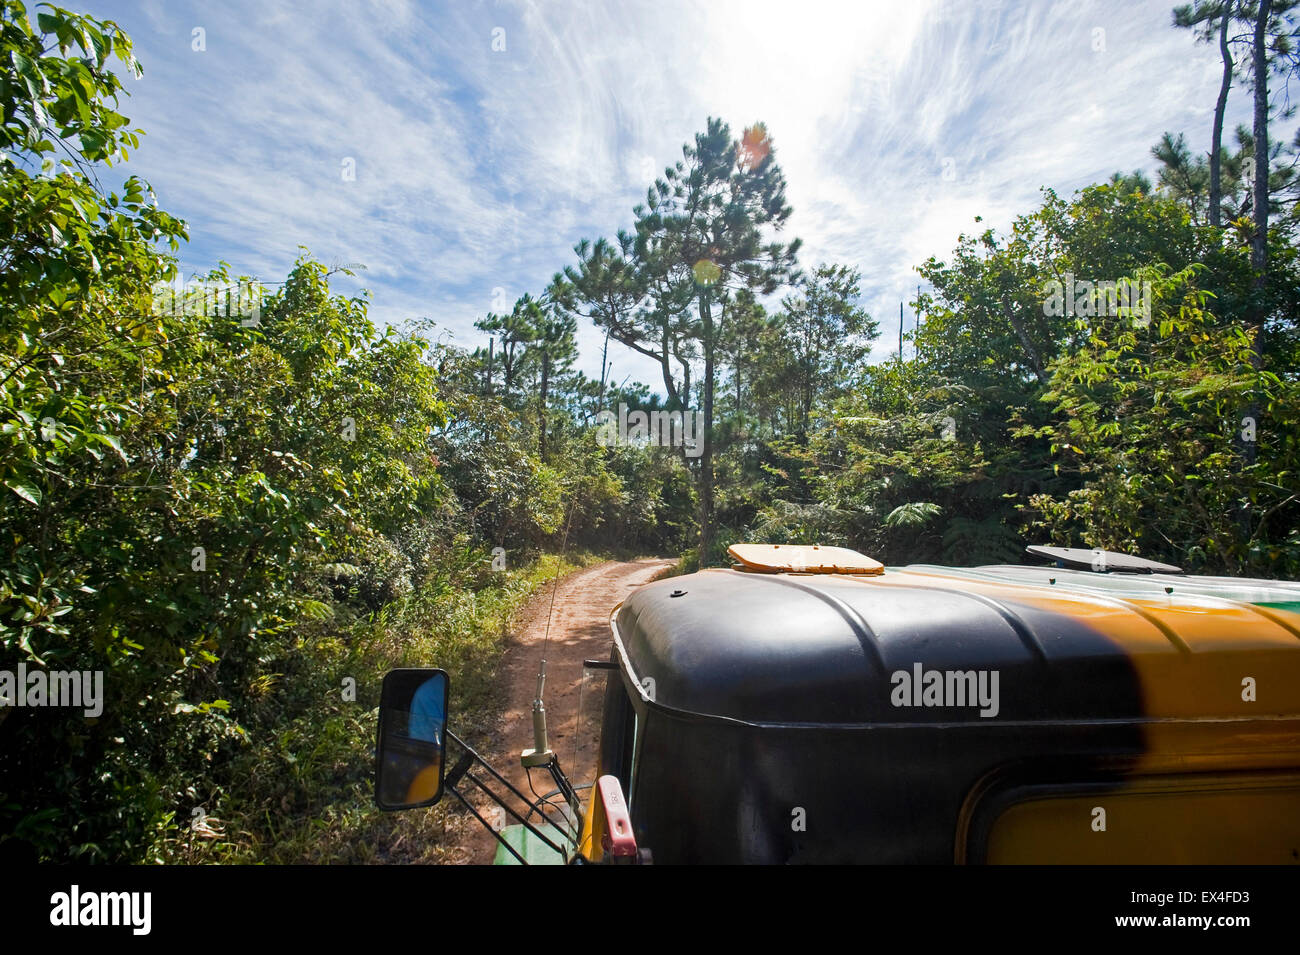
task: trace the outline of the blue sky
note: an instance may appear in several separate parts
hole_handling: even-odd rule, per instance
[[[145,77],[129,80],[125,113],[148,134],[126,169],[151,181],[164,208],[188,220],[193,238],[180,257],[187,276],[223,260],[266,282],[281,281],[302,244],[327,265],[365,265],[357,281],[337,281],[340,291],[370,290],[375,320],[395,324],[428,315],[464,346],[482,343],[472,323],[493,307],[493,297],[539,292],[556,270],[573,261],[573,244],[628,228],[648,185],[713,114],[739,128],[761,118],[773,137],[794,211],[786,233],[804,239],[803,265],[842,261],[863,271],[864,303],[881,323],[880,358],[897,347],[898,302],[915,295],[917,263],[951,251],[960,232],[1002,226],[1035,206],[1042,185],[1066,194],[1119,170],[1154,169],[1149,149],[1164,131],[1184,131],[1194,151],[1207,148],[1220,67],[1216,50],[1169,26],[1171,2],[962,0],[865,2],[487,2],[441,3],[368,0],[311,3],[88,0],[87,12],[118,21],[133,37]],[[655,366],[614,345],[614,378],[658,382]],[[589,326],[580,333],[581,368],[598,375],[601,335]],[[1248,96],[1234,89],[1227,128],[1249,120]]]

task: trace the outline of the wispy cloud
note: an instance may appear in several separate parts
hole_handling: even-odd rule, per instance
[[[651,179],[714,114],[739,127],[761,118],[774,136],[794,211],[788,232],[805,240],[804,263],[837,260],[862,269],[866,304],[882,323],[881,355],[896,341],[898,303],[916,292],[915,264],[950,251],[961,231],[1006,224],[1035,205],[1041,186],[1067,193],[1119,170],[1153,166],[1148,150],[1164,130],[1186,131],[1193,149],[1205,148],[1218,77],[1217,52],[1170,26],[1170,2],[849,2],[609,2],[437,4],[335,1],[300,5],[91,2],[91,12],[118,20],[135,38],[146,78],[129,84],[128,114],[149,133],[130,168],[152,181],[165,207],[189,219],[194,239],[182,258],[196,270],[222,260],[269,281],[282,277],[302,244],[327,263],[366,265],[354,287],[369,287],[377,319],[397,324],[414,316],[430,316],[467,344],[498,288],[510,298],[539,289],[571,258],[574,242],[626,228]],[[655,369],[620,350],[615,373],[656,383]],[[585,371],[599,370],[599,335],[589,328],[580,336]],[[1229,124],[1246,120],[1249,105],[1240,93],[1232,101]]]

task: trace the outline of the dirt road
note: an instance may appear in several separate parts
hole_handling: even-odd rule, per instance
[[[586,659],[608,660],[611,644],[609,613],[635,588],[655,579],[674,564],[673,560],[649,558],[635,561],[612,561],[590,566],[561,580],[555,594],[549,637],[546,641],[547,675],[545,696],[549,742],[567,771],[574,751],[574,734],[578,727],[579,696],[583,678],[582,662]],[[547,586],[532,600],[519,621],[502,660],[500,679],[503,690],[503,710],[491,743],[479,750],[493,766],[527,794],[527,780],[519,761],[520,750],[532,745],[532,708],[553,586]],[[497,844],[494,838],[472,819],[462,858],[470,864],[491,864]],[[549,775],[534,771],[534,782],[550,790]],[[593,727],[589,722],[582,727],[584,733]]]

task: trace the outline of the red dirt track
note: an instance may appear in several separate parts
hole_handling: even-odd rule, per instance
[[[549,743],[567,772],[574,769],[568,765],[573,755],[584,659],[608,660],[611,648],[610,611],[633,590],[661,575],[675,564],[674,560],[649,558],[632,561],[608,561],[580,570],[559,581],[546,649],[547,673],[545,696]],[[493,767],[528,795],[527,779],[518,757],[523,749],[532,746],[532,705],[554,585],[549,584],[530,602],[518,620],[502,660],[498,676],[503,694],[503,709],[492,740],[478,749]],[[471,817],[463,846],[465,864],[491,864],[498,842]],[[539,793],[553,788],[548,773],[535,771],[532,776]]]

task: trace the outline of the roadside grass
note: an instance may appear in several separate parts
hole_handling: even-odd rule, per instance
[[[557,577],[606,558],[594,554],[545,555],[529,564],[487,576],[476,589],[453,586],[444,579],[389,604],[372,618],[302,636],[295,660],[268,690],[265,704],[246,725],[251,740],[237,753],[220,785],[209,782],[207,791],[194,791],[195,807],[189,820],[180,819],[156,855],[163,861],[179,863],[438,863],[464,861],[459,849],[464,831],[479,824],[449,799],[430,809],[385,814],[375,807],[372,794],[373,758],[381,677],[394,667],[440,666],[450,674],[452,725],[470,739],[487,735],[496,709],[495,676],[512,623],[531,598]]]

